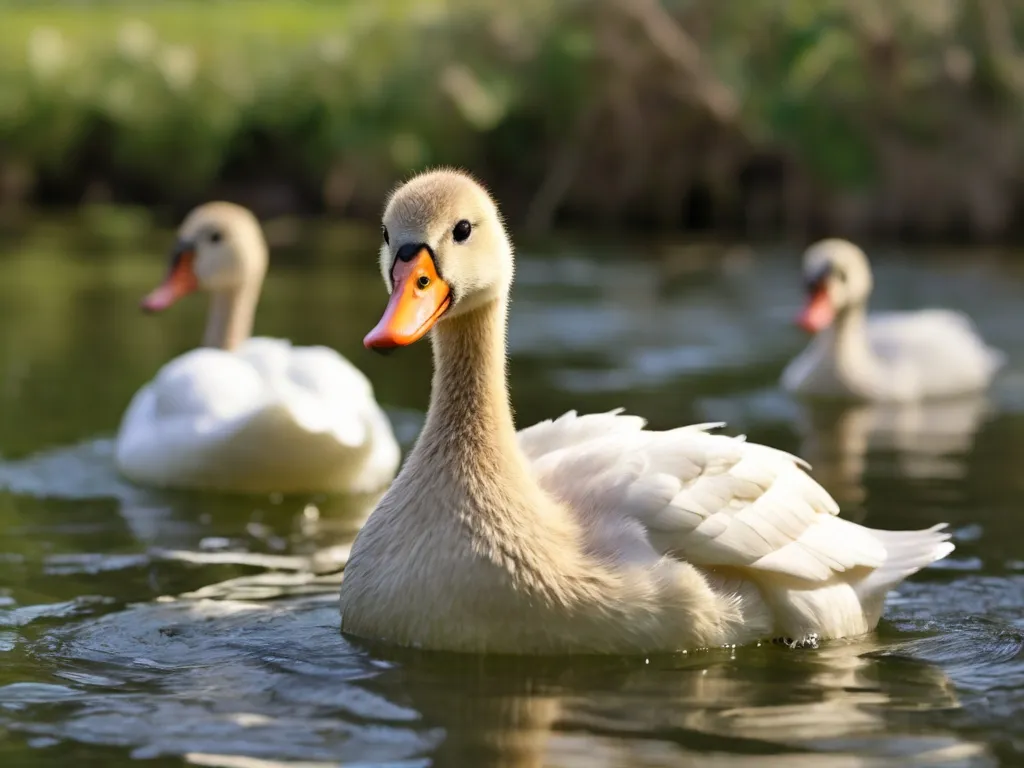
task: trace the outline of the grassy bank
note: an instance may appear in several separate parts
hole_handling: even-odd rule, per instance
[[[560,223],[710,229],[749,235],[841,232],[862,235],[988,238],[1020,234],[1024,133],[1024,62],[1015,45],[1024,24],[1024,6],[1007,0],[749,0],[737,4],[708,0],[525,0],[516,4],[485,0],[399,0],[320,2],[241,0],[237,2],[88,3],[0,2],[0,203],[60,204],[109,199],[167,206],[169,215],[210,196],[230,196],[269,214],[290,210],[322,210],[371,218],[394,181],[425,165],[447,163],[471,167],[499,192],[512,218],[538,231]]]

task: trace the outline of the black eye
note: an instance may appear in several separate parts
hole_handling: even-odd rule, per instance
[[[212,243],[217,243],[221,241],[222,235],[220,231],[216,230],[210,232],[209,237],[209,241]]]
[[[422,290],[429,286],[430,282],[430,278],[425,275],[423,275],[418,278],[417,283],[418,288]]]
[[[387,230],[386,226],[382,225],[381,230],[383,239],[386,245],[389,245],[390,243],[388,230]]]
[[[472,231],[472,226],[468,220],[461,220],[453,227],[453,237],[456,243],[463,243],[469,238]]]

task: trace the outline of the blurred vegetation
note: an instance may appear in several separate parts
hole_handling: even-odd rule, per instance
[[[436,0],[184,2],[0,2],[0,203],[7,212],[21,205],[114,201],[166,205],[170,216],[203,199],[226,195],[262,212],[321,211],[374,218],[393,183],[424,165],[454,164],[474,170],[500,195],[510,218],[539,232],[558,224],[704,229],[749,235],[838,233],[982,239],[1018,235],[1024,165],[1024,60],[1016,45],[1024,26],[1024,3],[1007,0],[612,0]]]

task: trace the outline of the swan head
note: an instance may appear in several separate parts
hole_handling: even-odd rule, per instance
[[[808,332],[816,333],[828,327],[837,314],[853,306],[861,306],[866,303],[872,289],[872,277],[867,257],[861,249],[852,243],[841,239],[826,239],[813,244],[805,251],[803,259],[803,271],[807,302],[798,319],[798,324]]]
[[[513,277],[513,253],[500,214],[494,201],[479,183],[463,172],[452,170],[435,170],[418,175],[401,186],[390,197],[383,213],[380,269],[390,295],[389,303],[379,323],[363,340],[367,348],[385,350],[411,344],[423,337],[433,327],[508,294]]]
[[[257,219],[248,209],[228,202],[211,202],[198,207],[190,212],[179,228],[177,241],[171,252],[169,270],[163,283],[144,298],[141,304],[144,310],[153,312],[165,309],[184,296],[195,291],[227,292],[238,291],[247,286],[261,282],[267,267],[267,246]]]

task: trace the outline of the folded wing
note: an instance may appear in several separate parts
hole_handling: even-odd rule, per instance
[[[520,432],[520,444],[530,459],[543,487],[585,519],[610,524],[640,523],[656,550],[699,566],[746,568],[752,576],[773,574],[811,582],[824,582],[854,569],[878,569],[888,560],[886,542],[876,532],[837,517],[838,506],[828,493],[808,475],[801,460],[777,450],[707,431],[717,425],[699,425],[661,432],[645,430],[642,418],[611,413],[579,416],[571,412],[554,421],[543,422]],[[937,534],[928,536],[929,553],[935,546]]]

